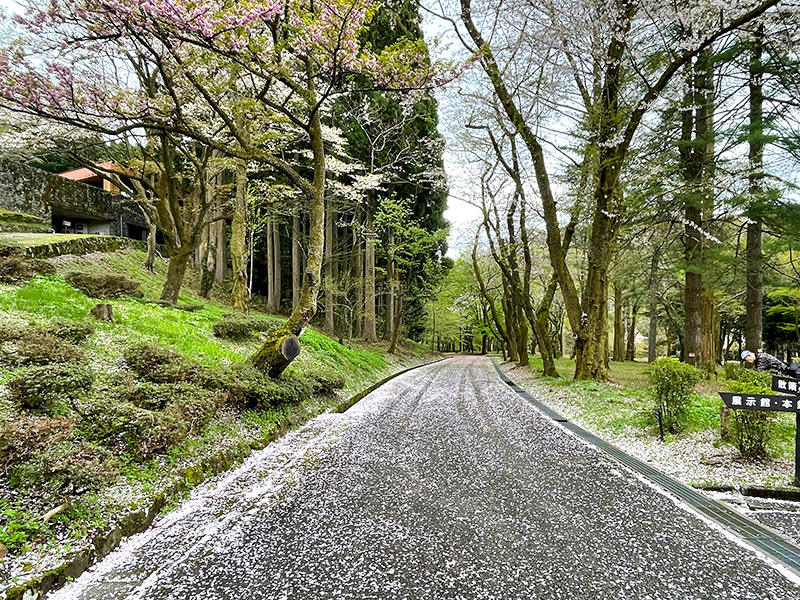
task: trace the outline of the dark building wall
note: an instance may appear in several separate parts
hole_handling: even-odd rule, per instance
[[[76,218],[80,215],[95,221],[108,221],[111,235],[127,235],[128,223],[140,226],[146,226],[140,209],[136,204],[87,184],[70,180],[24,164],[0,158],[0,208],[17,212],[27,213],[52,221],[54,215]]]

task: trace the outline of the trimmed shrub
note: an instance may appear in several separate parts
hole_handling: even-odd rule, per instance
[[[55,336],[76,345],[83,342],[94,333],[95,329],[94,325],[88,321],[79,322],[59,322],[55,323],[51,332]]]
[[[85,408],[83,418],[78,426],[84,436],[108,448],[128,453],[144,461],[174,446],[182,441],[191,433],[201,429],[210,422],[224,398],[219,392],[202,388],[198,386],[183,383],[150,387],[158,390],[156,394],[165,405],[164,410],[154,410],[140,407],[128,401],[120,401],[112,388],[107,395],[92,399]]]
[[[117,474],[118,465],[116,457],[107,450],[75,437],[75,421],[70,418],[55,418],[40,416],[21,415],[0,423],[0,460],[4,464],[10,483],[17,487],[36,490],[60,499],[64,496],[75,496],[87,491],[98,489],[111,481]]]
[[[729,380],[735,380],[739,378],[739,374],[746,369],[741,363],[734,361],[726,361],[723,366],[724,370],[724,377]]]
[[[130,297],[143,297],[139,282],[123,274],[107,273],[70,272],[64,276],[65,282],[82,292],[87,296],[102,299]]]
[[[215,398],[215,407],[217,402],[216,398],[224,396],[222,390],[209,390],[197,385],[185,382],[160,384],[147,381],[143,382],[127,381],[122,380],[110,389],[109,394],[121,402],[128,402],[140,408],[151,410],[163,410],[175,404],[180,404],[188,399],[191,404],[193,398],[200,397],[204,398],[208,397]]]
[[[135,374],[148,381],[155,383],[197,382],[208,376],[209,369],[173,351],[154,344],[143,344],[127,349],[123,354],[126,363]]]
[[[731,421],[731,431],[736,446],[742,458],[762,458],[767,456],[767,443],[771,435],[773,420],[771,413],[764,411],[734,410]]]
[[[34,416],[22,414],[11,419],[0,422],[0,462],[9,467],[19,464],[30,458],[32,454],[60,441],[71,440],[73,436],[74,420],[67,418],[55,418],[44,416]]]
[[[55,402],[61,399],[75,399],[90,389],[94,382],[94,374],[88,367],[77,364],[54,364],[29,368],[19,373],[6,384],[10,398],[14,403],[23,408],[34,409],[48,408]]]
[[[742,409],[732,410],[731,431],[735,445],[743,458],[761,458],[767,456],[767,443],[771,436],[774,419],[771,413],[764,411],[753,411]],[[730,392],[748,394],[772,394],[771,386],[772,376],[771,372],[764,372],[746,368],[738,364],[738,368],[730,370],[733,377],[728,380],[727,387]]]
[[[40,329],[23,327],[22,328],[7,326],[0,329],[0,364],[12,367],[31,365],[43,365],[53,363],[64,363],[83,360],[85,356],[81,348]]]
[[[213,325],[213,331],[215,336],[227,339],[243,339],[252,335],[257,332],[263,332],[270,333],[277,330],[281,324],[273,320],[252,315],[230,313],[225,315]]]
[[[772,394],[771,386],[772,378],[772,373],[764,371],[758,371],[741,366],[734,373],[734,378],[728,380],[727,385],[729,391],[736,393],[765,394]]]
[[[311,388],[306,382],[294,379],[287,379],[275,380],[248,363],[237,363],[220,368],[214,372],[205,380],[205,385],[210,388],[227,392],[229,402],[239,407],[263,410],[286,404],[296,404],[311,395]]]
[[[13,485],[24,488],[42,490],[52,496],[60,498],[77,496],[86,492],[98,490],[113,481],[119,473],[119,461],[115,455],[107,449],[87,441],[74,439],[55,442],[35,450],[28,459],[9,470],[9,480]]]
[[[313,372],[308,375],[308,380],[314,395],[333,396],[337,390],[341,389],[345,386],[346,382],[345,376],[334,371],[325,371],[321,372]]]
[[[657,359],[648,368],[649,379],[652,386],[656,408],[661,410],[662,417],[665,428],[672,433],[676,433],[685,425],[686,409],[695,386],[702,379],[700,370],[691,365],[683,363],[672,357]]]
[[[22,283],[31,279],[38,274],[55,274],[56,270],[55,266],[47,261],[39,259],[30,260],[15,254],[7,257],[0,257],[0,282],[10,284]]]

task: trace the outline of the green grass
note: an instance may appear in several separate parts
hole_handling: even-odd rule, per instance
[[[13,232],[11,233],[0,233],[0,246],[12,246],[21,248],[39,246],[61,242],[72,239],[87,239],[95,237],[104,237],[84,234],[66,234],[44,233],[31,233]]]
[[[35,317],[56,318],[64,318],[74,320],[79,320],[88,316],[91,309],[97,302],[90,299],[64,282],[63,278],[37,276],[23,287],[4,286],[0,294],[0,310],[27,314]]]
[[[317,357],[331,359],[351,371],[355,370],[370,371],[383,369],[389,364],[383,351],[374,349],[357,349],[349,348],[326,336],[308,328],[300,337],[304,348],[314,353]]]
[[[191,312],[145,303],[134,300],[121,300],[111,302],[114,312],[116,334],[120,342],[127,345],[146,340],[171,348],[207,366],[214,366],[222,362],[238,362],[244,360],[245,354],[213,335],[213,325],[226,311],[218,307],[208,305],[201,311]]]
[[[600,383],[591,381],[573,382],[574,361],[567,358],[555,360],[560,379],[543,377],[539,380],[551,387],[568,389],[581,399],[573,405],[578,412],[578,418],[601,431],[618,434],[630,426],[647,435],[658,435],[658,430],[647,372],[648,364],[641,362],[610,362],[609,382]],[[721,401],[717,393],[725,389],[725,377],[721,372],[714,378],[702,381],[698,384],[687,408],[685,426],[681,435],[687,435],[708,430],[719,431]],[[795,419],[793,414],[775,413],[773,423],[772,434],[768,447],[770,457],[794,459]],[[531,370],[541,372],[542,366],[541,357],[531,357]]]
[[[44,225],[47,224],[46,219],[30,214],[6,210],[7,209],[0,209],[0,223],[8,222],[40,225]]]

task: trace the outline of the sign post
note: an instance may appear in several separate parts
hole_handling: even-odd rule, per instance
[[[788,393],[793,395],[776,395],[718,392],[726,406],[732,409],[757,410],[765,411],[792,412],[796,414],[795,456],[795,464],[794,485],[800,487],[800,379],[783,376],[772,375],[772,391]]]

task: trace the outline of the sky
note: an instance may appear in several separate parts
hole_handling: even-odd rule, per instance
[[[478,199],[474,195],[474,190],[470,186],[475,180],[471,175],[463,156],[458,152],[454,137],[455,129],[462,126],[458,117],[447,110],[458,103],[453,85],[437,91],[435,95],[439,103],[439,131],[445,140],[444,164],[447,175],[450,192],[447,203],[448,207],[444,215],[451,225],[448,241],[448,256],[455,259],[461,254],[469,251],[473,242],[475,230],[481,215],[480,210],[468,202]],[[460,44],[456,41],[449,24],[431,15],[423,10],[423,31],[434,58],[443,59],[453,59],[459,54]],[[441,41],[438,47],[432,43],[436,37]]]

